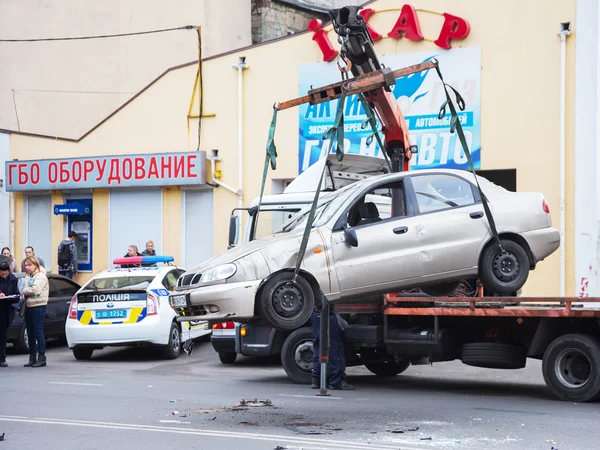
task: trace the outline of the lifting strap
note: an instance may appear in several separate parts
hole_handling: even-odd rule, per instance
[[[256,218],[255,223],[258,223],[258,218],[262,203],[269,165],[274,171],[276,168],[276,161],[277,155],[274,137],[276,128],[277,116],[279,109],[278,104],[273,104],[273,115],[269,130],[266,148],[266,152],[263,173],[261,186],[259,200],[256,211]]]
[[[338,161],[342,161],[344,156],[344,127],[343,112],[347,92],[344,86],[342,88],[342,93],[339,99],[334,123],[332,127],[323,134],[323,140],[330,138],[328,149],[325,158],[330,154],[333,145],[333,141],[337,138],[336,157]],[[301,264],[305,255],[306,250],[316,211],[324,176],[328,166],[326,160],[323,168],[307,220],[301,244],[297,257],[296,266],[294,271],[294,275],[291,281],[295,282],[300,269]]]
[[[462,112],[466,109],[464,100],[458,92],[451,86],[445,83],[439,67],[438,62],[435,58],[432,58],[435,68],[444,88],[446,99],[440,108],[438,115],[438,119],[443,119],[446,114],[446,106],[448,106],[451,115],[450,128],[450,134],[456,131],[469,164],[471,171],[474,176],[478,191],[480,195],[485,214],[489,224],[491,233],[501,252],[503,252],[496,226],[493,216],[489,207],[487,199],[480,186],[475,170],[472,159],[462,127],[456,109],[448,91],[448,87],[454,92],[458,106]]]
[[[372,109],[364,97],[363,93],[359,93],[358,96],[360,102],[365,112],[367,119],[361,124],[361,129],[365,129],[367,125],[370,125],[372,130],[373,130],[373,134],[368,137],[366,143],[368,147],[371,143],[374,137],[375,137],[379,145],[389,169],[392,173],[392,168],[391,163],[387,154],[383,143],[380,135],[377,129],[377,123]]]

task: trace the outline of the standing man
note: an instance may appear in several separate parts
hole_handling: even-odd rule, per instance
[[[59,244],[58,251],[58,262],[59,274],[71,279],[73,278],[73,275],[77,273],[77,251],[75,243],[77,236],[76,232],[70,231],[68,234],[68,238],[64,240]]]
[[[5,297],[19,295],[18,280],[14,274],[10,270],[10,266],[6,261],[0,264],[0,368],[7,367],[6,357],[7,332],[16,310],[12,307],[13,303],[18,303],[19,297],[9,299]]]
[[[336,390],[355,390],[354,386],[345,381],[345,364],[344,345],[342,339],[342,332],[337,314],[333,312],[330,316],[329,336],[330,340],[329,358],[327,366],[327,389]],[[311,389],[320,389],[320,381],[321,367],[319,354],[320,352],[320,327],[321,313],[316,311],[317,305],[311,316],[313,343],[313,364]]]
[[[26,258],[30,256],[35,256],[37,257],[38,260],[40,264],[40,266],[45,268],[45,264],[44,264],[43,260],[35,255],[35,253],[33,247],[29,246],[27,246],[24,251],[25,251]],[[21,264],[21,272],[24,273],[25,271],[25,260],[23,260]]]

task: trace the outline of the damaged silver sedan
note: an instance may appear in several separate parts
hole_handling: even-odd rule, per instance
[[[303,210],[268,237],[249,242],[210,259],[180,277],[171,303],[183,320],[245,321],[260,317],[274,328],[291,330],[302,326],[309,318],[322,293],[333,301],[420,287],[440,295],[453,290],[461,279],[478,278],[488,291],[507,296],[516,292],[525,284],[530,270],[559,247],[559,231],[552,227],[548,206],[542,194],[510,192],[480,177],[479,183],[492,212],[502,248],[493,239],[474,175],[466,171],[433,169],[374,176],[357,182],[335,192],[322,194],[298,276],[292,280],[310,209]]]

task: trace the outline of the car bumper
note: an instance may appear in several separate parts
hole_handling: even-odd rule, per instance
[[[254,280],[245,282],[220,284],[200,287],[186,290],[178,290],[174,295],[186,294],[188,297],[188,305],[184,308],[174,308],[179,316],[178,321],[193,320],[206,320],[210,322],[222,322],[234,320],[248,320],[254,318],[254,313],[255,295],[262,280]],[[218,312],[209,312],[216,307]]]
[[[68,319],[65,327],[67,340],[69,349],[79,345],[93,345],[102,346],[123,345],[143,343],[155,345],[168,345],[170,327],[170,323],[160,321],[159,317],[146,317],[142,322],[130,324],[101,325],[85,325],[78,321],[73,319]]]
[[[534,258],[534,264],[544,259],[558,249],[560,245],[560,234],[558,230],[552,227],[548,227],[522,233],[522,235],[528,243]]]

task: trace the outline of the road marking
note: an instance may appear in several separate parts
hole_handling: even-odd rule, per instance
[[[86,383],[68,382],[49,382],[49,384],[67,385],[86,386],[103,386],[103,384],[90,383]]]
[[[47,424],[119,430],[150,431],[164,433],[240,439],[248,439],[262,441],[282,442],[288,444],[317,445],[321,448],[327,447],[332,449],[347,448],[366,450],[420,450],[415,447],[401,447],[397,445],[373,444],[361,443],[354,441],[331,440],[311,438],[302,438],[295,436],[275,435],[241,432],[209,430],[190,428],[183,428],[147,425],[115,423],[108,422],[73,420],[50,418],[16,418],[9,416],[0,415],[0,421],[40,424]]]
[[[285,397],[307,398],[313,399],[317,398],[321,398],[338,400],[342,400],[344,398],[338,397],[325,396],[309,395],[304,395],[296,394],[298,395],[288,394],[278,394],[278,396]]]
[[[191,424],[191,422],[182,421],[178,420],[159,420],[160,423],[169,423],[186,424]]]

